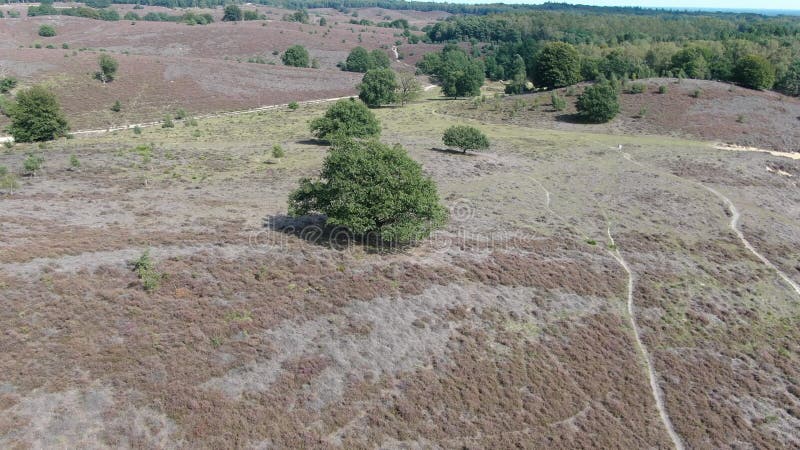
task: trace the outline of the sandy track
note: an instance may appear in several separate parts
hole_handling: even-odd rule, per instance
[[[776,272],[781,279],[783,279],[800,297],[800,286],[787,275],[753,247],[753,245],[747,240],[737,225],[741,216],[739,211],[730,199],[713,188],[703,185],[702,186],[708,191],[712,193],[720,199],[726,206],[730,213],[731,217],[729,225],[730,229],[734,232],[743,244],[745,248],[755,256],[765,265]]]
[[[648,376],[653,398],[654,398],[659,415],[676,449],[683,450],[684,446],[682,440],[676,432],[665,406],[663,398],[663,393],[659,386],[650,355],[641,338],[641,333],[635,318],[633,295],[634,279],[632,271],[616,245],[609,226],[607,232],[611,247],[609,253],[627,273],[627,308],[629,321],[634,333],[635,342],[638,350],[644,361]]]

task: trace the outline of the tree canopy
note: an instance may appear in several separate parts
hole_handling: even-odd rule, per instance
[[[342,140],[334,145],[326,158],[319,179],[302,179],[299,188],[289,196],[289,213],[296,216],[319,212],[326,216],[328,224],[343,227],[368,241],[379,243],[391,243],[406,244],[426,237],[446,222],[448,212],[440,203],[435,183],[423,174],[421,166],[409,157],[405,150],[399,145],[389,146],[376,141],[364,141]]]
[[[315,119],[310,122],[310,129],[313,135],[320,139],[331,141],[343,138],[376,138],[380,135],[381,129],[380,122],[364,103],[351,98],[337,101],[328,108],[324,116]]]
[[[578,52],[571,44],[560,42],[552,42],[545,45],[538,54],[535,65],[535,77],[534,82],[536,85],[545,86],[551,88],[557,88],[575,84],[581,80],[580,68],[581,70],[580,56]]]
[[[369,107],[377,107],[388,104],[393,103],[397,100],[396,92],[398,85],[395,74],[391,69],[372,69],[367,71],[358,87],[359,91],[359,98]]]
[[[747,87],[754,89],[771,89],[775,82],[775,70],[768,60],[762,56],[751,54],[740,59],[737,63],[734,70],[736,81]]]
[[[225,6],[222,21],[232,21],[234,22],[243,20],[243,14],[241,8],[237,5],[232,4]]]
[[[284,65],[296,67],[309,67],[310,61],[310,56],[307,50],[302,45],[293,45],[285,51],[282,57],[282,61]]]
[[[443,142],[446,146],[460,148],[464,154],[468,150],[484,150],[489,148],[489,140],[481,131],[474,127],[459,125],[447,127],[443,135]]]
[[[46,88],[37,85],[21,91],[17,94],[16,101],[10,107],[8,112],[12,122],[9,130],[15,141],[22,142],[45,141],[52,140],[65,135],[69,129],[67,121],[54,94]]]

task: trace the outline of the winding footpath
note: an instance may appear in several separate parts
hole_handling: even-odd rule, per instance
[[[629,266],[617,247],[610,230],[610,225],[607,229],[607,234],[612,247],[608,252],[614,258],[627,274],[628,278],[627,285],[627,308],[629,321],[633,331],[637,349],[641,355],[647,371],[652,395],[655,401],[658,412],[662,422],[674,445],[677,450],[684,450],[684,446],[680,437],[675,430],[671,420],[664,404],[663,393],[658,384],[656,374],[653,368],[652,360],[648,351],[641,338],[641,333],[635,318],[633,295],[634,279],[633,274]]]
[[[785,273],[776,266],[769,260],[754,248],[752,244],[747,240],[738,226],[740,215],[739,211],[730,199],[713,188],[700,184],[704,188],[719,198],[726,206],[731,215],[731,219],[729,225],[730,229],[736,234],[746,249],[749,251],[765,265],[776,272],[781,279],[783,279],[800,297],[800,286]]]
[[[627,274],[627,304],[628,320],[633,331],[636,347],[644,363],[648,377],[651,393],[661,420],[676,450],[684,450],[685,448],[681,439],[675,430],[669,415],[664,404],[663,393],[658,383],[657,378],[650,355],[641,338],[641,332],[635,318],[634,304],[633,300],[634,276],[627,262],[619,250],[608,226],[607,233],[610,244],[609,253]],[[570,224],[551,208],[551,193],[540,181],[530,175],[529,178],[541,188],[545,195],[545,207],[548,212],[561,221],[567,224]],[[588,235],[574,226],[568,225],[587,239]],[[636,163],[628,155],[626,158]]]

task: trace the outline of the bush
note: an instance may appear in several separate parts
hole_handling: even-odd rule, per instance
[[[285,153],[281,145],[277,144],[274,144],[272,148],[272,156],[277,159],[279,159],[285,156]]]
[[[359,91],[359,98],[369,107],[379,107],[379,106],[392,103],[396,101],[396,89],[398,87],[395,74],[391,69],[372,69],[367,71],[358,87]]]
[[[23,163],[23,168],[26,174],[28,174],[34,177],[36,176],[36,172],[40,170],[44,162],[44,158],[40,155],[28,154],[27,157]]]
[[[329,107],[324,116],[311,121],[310,126],[311,132],[318,138],[329,141],[346,137],[355,138],[376,138],[380,135],[381,127],[379,121],[363,102],[352,99],[341,99]]]
[[[631,94],[640,94],[645,92],[646,88],[644,83],[632,83],[629,85],[628,92]]]
[[[179,108],[176,112],[174,117],[176,118],[174,119],[180,120],[184,119],[189,116],[186,110],[182,108]]]
[[[668,87],[665,85],[660,85],[658,89],[658,93],[661,94],[666,94],[668,91]]]
[[[566,100],[558,95],[555,91],[551,95],[551,103],[555,111],[563,111],[566,107]]]
[[[7,77],[0,79],[0,93],[6,93],[8,92],[17,86],[17,79],[13,77]]]
[[[136,135],[141,135],[142,131],[141,127],[138,126],[138,125],[133,127],[133,133]]]
[[[243,12],[243,19],[246,21],[252,21],[259,20],[259,16],[257,11],[251,10],[247,10]]]
[[[95,77],[100,80],[104,83],[113,81],[116,75],[118,67],[118,62],[113,58],[106,54],[104,54],[99,57],[98,63],[101,70],[95,74]]]
[[[164,275],[157,270],[150,257],[149,249],[144,251],[138,259],[132,263],[133,269],[142,283],[142,285],[145,291],[151,292],[157,289],[164,276]]]
[[[560,42],[552,42],[545,45],[537,55],[534,77],[536,85],[551,88],[555,88],[567,86],[575,84],[581,81],[581,67],[580,56],[578,52],[571,44]]]
[[[56,31],[54,27],[49,25],[41,25],[38,31],[38,35],[42,37],[53,37],[57,35]]]
[[[749,88],[762,90],[763,89],[769,89],[775,84],[775,70],[771,63],[765,58],[759,55],[750,54],[740,59],[737,63],[734,69],[734,76],[736,81]]]
[[[293,101],[288,104],[288,108],[293,111],[299,109],[299,103],[295,101]]]
[[[701,96],[702,92],[700,89],[696,89],[689,95],[694,98],[698,98]]]
[[[80,167],[81,165],[79,160],[76,155],[72,154],[69,160],[69,164],[71,169],[76,169]]]
[[[481,131],[476,128],[469,126],[456,125],[446,129],[442,139],[444,144],[449,147],[453,147],[461,149],[463,154],[468,150],[484,150],[489,148],[489,140]]]
[[[120,112],[122,108],[121,102],[118,100],[117,99],[110,109],[114,112]]]
[[[404,149],[398,145],[390,146],[375,141],[363,142],[345,140],[339,142],[332,148],[325,161],[319,180],[302,179],[299,188],[289,196],[289,213],[295,216],[316,213],[326,214],[328,224],[344,227],[369,242],[406,244],[426,237],[434,230],[444,224],[447,218],[446,209],[440,205],[435,183],[423,174],[421,166],[410,158]]]
[[[240,7],[236,5],[233,4],[225,6],[222,21],[241,21],[243,17],[242,11]]]
[[[308,52],[302,45],[293,45],[285,51],[282,57],[282,61],[284,65],[296,67],[309,67],[310,57]]]
[[[14,190],[18,187],[17,179],[15,175],[9,172],[5,166],[0,166],[0,187],[3,191],[7,191],[12,194]]]
[[[8,108],[8,113],[12,121],[9,130],[15,141],[20,142],[46,141],[55,139],[65,135],[69,129],[67,121],[62,112],[55,96],[52,92],[41,86],[35,86],[18,93],[15,103]]]
[[[586,88],[583,93],[579,96],[576,104],[578,112],[583,119],[590,122],[599,123],[607,122],[614,118],[618,113],[620,108],[616,86],[611,81],[603,80],[592,86]]]
[[[164,120],[162,124],[162,128],[174,128],[174,123],[171,116],[167,115]]]

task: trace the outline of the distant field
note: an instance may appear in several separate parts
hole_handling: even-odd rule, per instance
[[[28,151],[45,155],[45,171],[25,180],[17,193],[0,199],[0,294],[2,298],[0,346],[0,446],[54,447],[66,441],[76,446],[171,447],[458,448],[666,448],[672,446],[648,383],[645,360],[635,344],[626,287],[632,281],[631,305],[670,419],[687,448],[734,447],[745,441],[758,448],[800,446],[800,330],[800,295],[742,244],[730,227],[730,208],[709,187],[739,207],[743,235],[790,279],[800,283],[799,161],[762,154],[716,150],[710,143],[673,137],[616,135],[616,129],[587,128],[488,118],[486,124],[464,117],[476,113],[468,101],[439,99],[434,89],[425,100],[407,107],[376,110],[384,125],[383,142],[402,144],[437,182],[452,219],[436,239],[406,251],[382,255],[357,246],[342,251],[277,231],[272,224],[285,223],[286,197],[299,178],[316,174],[328,148],[308,140],[307,119],[323,113],[323,105],[200,121],[196,127],[146,128],[140,137],[129,131],[57,141],[42,148],[21,144],[0,154],[0,164],[17,171]],[[441,148],[442,129],[457,122],[476,125],[489,135],[493,145],[488,153],[460,155]],[[147,249],[165,278],[155,291],[147,294],[129,265]],[[285,147],[287,156],[275,162],[268,150],[276,143]],[[72,153],[82,162],[78,170],[67,170]]]
[[[311,11],[312,25],[281,21],[282,16],[292,11],[260,7],[270,20],[233,23],[219,22],[222,10],[211,10],[217,17],[218,22],[205,26],[158,22],[110,22],[62,16],[48,16],[0,20],[0,35],[10,37],[0,42],[0,70],[19,79],[22,86],[38,83],[45,83],[54,89],[69,116],[73,129],[97,128],[155,120],[182,108],[194,114],[243,109],[295,101],[353,95],[362,75],[342,71],[335,65],[345,60],[350,50],[360,45],[370,49],[382,48],[395,60],[390,48],[395,44],[397,29],[358,26],[347,23],[352,17],[329,9]],[[280,53],[293,44],[305,45],[320,69],[287,68],[281,64]],[[404,18],[420,26],[443,14],[437,13],[400,12],[366,9],[358,16],[377,22],[385,17]],[[111,53],[120,63],[118,79],[106,86],[93,78],[101,50]],[[426,44],[405,45],[398,47],[404,58],[393,62],[397,70],[412,71],[414,63],[425,53],[442,46]],[[41,24],[52,24],[59,33],[55,37],[43,38],[36,35]],[[112,113],[109,109],[117,99],[124,105],[121,113]],[[316,25],[317,15],[327,18],[329,27]],[[170,14],[180,14],[178,10],[157,9]],[[267,64],[246,62],[257,57]],[[0,117],[0,126],[7,125],[7,118]],[[148,9],[136,11],[143,15]]]

